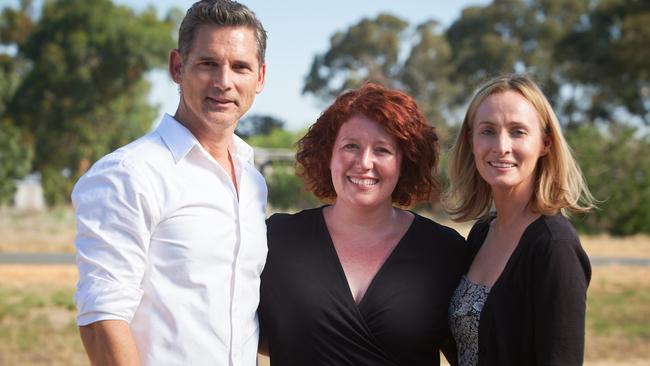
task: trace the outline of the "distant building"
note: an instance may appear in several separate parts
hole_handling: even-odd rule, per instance
[[[18,181],[16,186],[17,188],[14,198],[14,209],[21,211],[42,211],[46,209],[42,186],[40,183],[40,174],[31,174],[19,181]]]

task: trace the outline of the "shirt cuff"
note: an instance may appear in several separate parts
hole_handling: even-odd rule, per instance
[[[89,285],[78,289],[74,296],[74,300],[78,310],[77,321],[77,325],[82,326],[103,320],[123,320],[130,324],[143,296],[143,291],[138,288],[130,288],[103,280],[97,280]]]

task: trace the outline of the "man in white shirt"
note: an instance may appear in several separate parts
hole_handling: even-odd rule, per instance
[[[72,197],[77,217],[77,261],[80,277],[75,296],[81,336],[92,365],[256,365],[259,332],[256,313],[259,297],[259,279],[266,257],[265,209],[267,192],[263,177],[252,166],[252,148],[233,134],[237,123],[264,86],[266,34],[256,15],[243,5],[227,0],[205,0],[196,3],[189,9],[180,27],[178,48],[170,52],[169,73],[180,89],[180,103],[174,116],[165,115],[156,130],[102,158],[76,184]]]

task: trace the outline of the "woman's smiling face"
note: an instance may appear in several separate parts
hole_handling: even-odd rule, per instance
[[[536,177],[536,167],[539,158],[547,154],[549,146],[548,140],[543,132],[539,117],[531,103],[520,94],[514,91],[506,91],[488,96],[478,107],[472,125],[471,133],[472,149],[477,170],[483,179],[490,185],[493,192],[498,191],[511,192],[523,190],[533,191],[533,187]]]
[[[362,207],[370,208],[385,205],[392,205],[392,194],[399,179],[402,155],[397,141],[379,123],[358,114],[341,125],[334,143],[330,164],[331,175],[334,188],[337,194],[336,203],[350,205],[357,208]]]

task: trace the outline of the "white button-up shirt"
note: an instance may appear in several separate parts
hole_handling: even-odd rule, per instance
[[[203,148],[192,134],[172,117],[166,114],[156,130],[102,158],[76,183],[72,196],[77,218],[77,263],[80,275],[75,300],[78,310],[77,324],[86,325],[100,320],[117,319],[129,322],[143,365],[256,365],[259,332],[256,311],[259,299],[259,279],[267,254],[265,218],[267,192],[264,179],[252,165],[252,148],[234,135],[229,148],[234,163],[239,196],[230,176]]]

